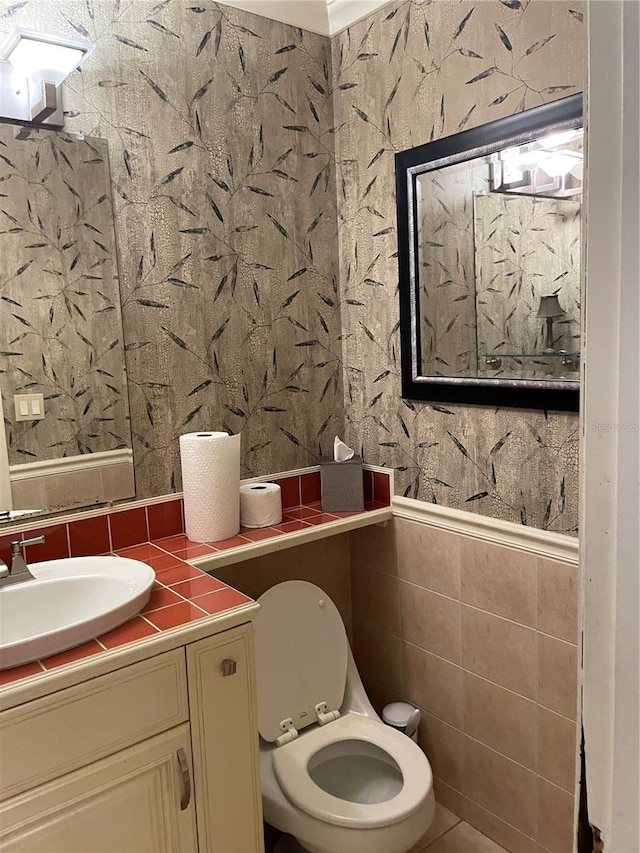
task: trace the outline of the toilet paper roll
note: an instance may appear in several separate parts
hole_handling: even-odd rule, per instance
[[[281,490],[279,485],[272,483],[255,483],[240,486],[240,519],[243,527],[257,528],[270,526],[281,523],[282,519]]]
[[[188,538],[196,542],[218,541],[235,536],[239,530],[240,440],[240,434],[231,436],[225,432],[199,432],[180,435],[180,445],[185,521],[185,531]]]

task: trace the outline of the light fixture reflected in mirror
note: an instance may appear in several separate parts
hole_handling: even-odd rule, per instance
[[[56,127],[61,127],[63,123],[61,84],[93,50],[94,45],[87,41],[62,38],[19,28],[13,31],[0,50],[0,119]]]
[[[543,197],[568,198],[582,195],[583,159],[583,129],[573,129],[548,135],[538,140],[521,145],[507,148],[492,155],[490,166],[490,187],[492,191],[516,195],[525,195]]]

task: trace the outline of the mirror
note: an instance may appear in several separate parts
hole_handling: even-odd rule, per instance
[[[576,95],[398,153],[396,163],[403,398],[577,411],[579,398],[581,215],[583,156],[582,95]]]
[[[13,509],[56,511],[129,497],[135,495],[115,235],[106,140],[2,124],[0,130],[0,384]],[[0,510],[9,509],[5,482],[5,497]]]

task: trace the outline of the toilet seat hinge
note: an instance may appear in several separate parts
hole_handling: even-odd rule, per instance
[[[327,702],[321,702],[316,705],[314,709],[319,723],[321,725],[325,725],[335,720],[340,717],[340,712],[337,710],[328,710]]]
[[[294,740],[299,737],[299,731],[294,727],[293,718],[286,718],[280,722],[279,727],[283,734],[277,737],[275,742],[277,746],[281,746]]]

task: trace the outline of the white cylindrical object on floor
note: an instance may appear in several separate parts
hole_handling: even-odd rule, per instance
[[[225,432],[197,432],[180,436],[180,445],[185,521],[185,531],[188,538],[196,542],[218,541],[235,536],[239,530],[240,434],[231,436]]]
[[[383,708],[382,716],[383,720],[387,725],[391,726],[404,733],[417,743],[418,726],[421,718],[421,713],[419,709],[405,702],[395,702],[387,705]]]
[[[281,490],[279,485],[272,483],[243,484],[240,488],[240,519],[243,527],[258,528],[271,526],[282,522]]]

